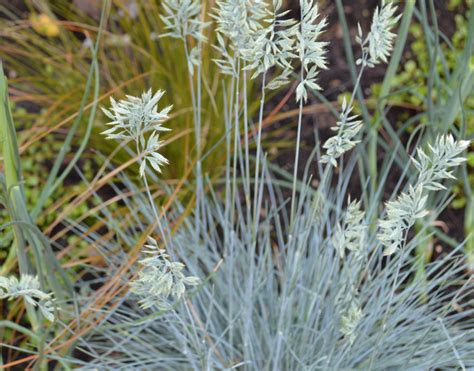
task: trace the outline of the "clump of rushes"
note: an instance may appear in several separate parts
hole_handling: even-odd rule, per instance
[[[160,173],[163,165],[168,164],[168,160],[158,152],[163,143],[159,139],[159,133],[169,131],[163,124],[167,119],[172,106],[167,106],[159,111],[158,104],[165,91],[159,90],[154,95],[150,89],[139,97],[129,96],[119,102],[112,98],[110,110],[102,108],[103,112],[113,121],[106,124],[113,127],[101,133],[108,139],[131,141],[135,142],[135,146],[140,163],[140,175],[144,182],[148,197],[151,206],[163,240],[165,235],[146,177],[146,173],[150,167]],[[159,247],[155,239],[148,237],[145,253],[154,255],[139,261],[144,266],[138,278],[130,284],[133,292],[141,297],[140,302],[143,308],[148,308],[155,306],[160,309],[170,309],[169,296],[172,295],[177,299],[181,298],[185,291],[185,284],[194,285],[200,281],[195,277],[185,277],[182,271],[184,265],[177,262],[171,262],[168,255]]]
[[[19,281],[16,276],[4,277],[0,277],[0,299],[5,299],[12,300],[21,297],[28,303],[34,307],[38,307],[40,311],[46,319],[52,322],[55,319],[54,312],[55,307],[52,293],[45,293],[40,288],[40,283],[37,277],[26,274],[22,274]]]

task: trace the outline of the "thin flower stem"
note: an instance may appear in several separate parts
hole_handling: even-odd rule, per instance
[[[254,193],[254,221],[256,226],[259,213],[258,197],[258,188],[260,168],[261,148],[261,140],[263,121],[263,113],[265,102],[265,93],[266,75],[266,71],[263,75],[261,91],[261,96],[259,112],[258,130],[257,137],[256,167],[255,168]]]
[[[203,219],[201,214],[202,186],[202,181],[201,154],[201,132],[199,116],[200,118],[200,112],[198,112],[198,104],[196,98],[196,93],[194,85],[193,77],[189,70],[188,71],[189,82],[190,88],[192,101],[193,111],[193,120],[195,131],[195,140],[197,161],[196,168],[196,199],[195,222],[196,228],[199,229],[200,225],[199,221]],[[186,59],[187,65],[192,64],[190,56],[189,51],[188,43],[186,37],[183,38]]]
[[[298,122],[297,127],[296,149],[294,166],[293,181],[291,202],[290,225],[293,225],[295,212],[296,200],[296,188],[298,172],[299,160],[300,145],[301,131],[302,122],[303,106],[303,99],[301,98],[299,104]],[[302,64],[301,69],[301,81],[305,80],[304,79],[304,68]]]
[[[250,205],[251,204],[250,197],[250,160],[249,147],[248,134],[249,130],[248,125],[248,111],[247,88],[247,76],[244,62],[243,77],[243,91],[244,99],[243,97],[244,121],[244,134],[245,166],[245,183],[244,181],[245,189],[245,200],[247,207],[247,219],[249,223],[250,221],[251,208]]]
[[[348,118],[350,113],[349,108],[353,105],[357,90],[358,90],[365,67],[364,63],[362,65],[352,91],[350,99],[348,103],[346,111],[343,118],[343,122],[347,121]],[[343,125],[342,124],[339,128],[338,133],[337,135],[341,135],[343,129]]]
[[[149,202],[151,207],[157,224],[164,243],[166,247],[166,236],[163,229],[159,215],[156,208],[155,203],[152,196],[148,182],[146,172],[144,173],[143,180],[144,184]],[[143,160],[141,155],[143,151],[140,149],[140,145],[139,141],[136,141],[136,147],[137,153],[139,157],[139,161],[140,165]]]
[[[232,197],[231,204],[234,208],[236,204],[237,190],[237,170],[238,148],[238,143],[240,139],[240,131],[238,115],[239,109],[239,104],[240,96],[239,92],[240,86],[240,59],[236,62],[238,66],[237,71],[239,71],[236,76],[232,78],[235,79],[235,86],[234,84],[235,92],[235,102],[233,102],[234,106],[234,153],[233,164],[232,193]],[[231,211],[231,225],[234,225],[235,213]]]

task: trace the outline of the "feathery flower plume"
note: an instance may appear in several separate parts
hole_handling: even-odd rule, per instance
[[[367,238],[367,227],[364,223],[365,212],[361,210],[360,201],[351,201],[349,198],[347,208],[343,217],[342,224],[337,221],[335,233],[333,233],[332,240],[333,245],[338,252],[341,258],[344,258],[346,249],[353,252],[355,255],[356,259],[360,259],[364,255],[362,254]]]
[[[326,52],[325,47],[329,44],[326,42],[317,41],[327,24],[326,18],[318,22],[319,14],[318,6],[313,4],[313,0],[300,0],[301,14],[300,29],[298,32],[298,48],[299,58],[306,74],[297,87],[296,92],[296,101],[307,100],[307,88],[315,90],[320,90],[320,86],[316,82],[316,78],[318,73],[318,69],[327,69],[327,61],[325,56]]]
[[[221,53],[221,59],[213,60],[218,66],[222,73],[236,76],[237,72],[236,59],[243,57],[247,50],[252,50],[258,31],[263,28],[262,21],[268,14],[267,5],[265,1],[259,0],[220,0],[216,2],[215,14],[210,15],[217,21],[217,44],[213,47]],[[229,40],[226,43],[225,39]]]
[[[329,163],[336,167],[337,167],[337,162],[336,160],[346,152],[352,149],[359,141],[354,139],[361,129],[362,127],[362,121],[357,119],[357,115],[350,116],[354,106],[348,106],[345,97],[342,106],[342,111],[340,114],[340,119],[337,121],[336,126],[330,129],[337,132],[337,134],[326,141],[323,146],[326,150],[326,154],[321,157],[321,163]]]
[[[282,68],[283,72],[272,80],[267,86],[272,89],[276,89],[288,82],[288,78],[293,69],[291,63],[292,59],[298,57],[294,53],[295,36],[297,35],[297,22],[293,19],[282,19],[289,11],[280,12],[281,6],[281,1],[273,0],[273,10],[268,12],[270,17],[263,21],[269,26],[258,28],[255,32],[252,43],[243,51],[244,59],[249,63],[245,68],[249,70],[256,70],[251,78],[254,78],[275,66]]]
[[[447,179],[453,179],[454,177],[450,168],[456,167],[466,160],[459,155],[469,146],[470,142],[465,140],[455,141],[452,135],[446,135],[444,136],[439,136],[435,141],[434,145],[429,145],[430,154],[426,154],[421,148],[417,149],[417,158],[412,158],[413,163],[418,172],[418,178],[414,187],[410,185],[408,191],[403,193],[395,200],[390,201],[386,203],[386,218],[379,221],[379,232],[377,236],[379,240],[385,248],[384,255],[390,255],[394,253],[403,246],[408,231],[414,224],[416,220],[427,215],[427,211],[425,208],[428,195],[426,191],[433,191],[445,189],[441,182]]]
[[[165,25],[165,28],[168,32],[160,36],[163,37],[167,36],[184,40],[188,36],[200,41],[206,41],[206,37],[202,34],[202,30],[210,24],[200,21],[199,17],[201,13],[201,2],[196,0],[164,0],[162,4],[165,14],[160,16]]]
[[[158,112],[158,103],[165,91],[160,90],[152,95],[151,89],[137,97],[127,95],[125,99],[117,101],[110,97],[111,105],[110,111],[102,107],[102,109],[106,116],[112,120],[108,125],[113,127],[102,132],[106,139],[127,140],[135,141],[138,153],[141,157],[140,170],[140,175],[143,177],[148,164],[152,166],[156,171],[161,172],[161,167],[169,161],[157,151],[162,147],[162,143],[159,139],[159,132],[170,131],[161,124],[169,118],[168,114],[173,106],[169,106]]]
[[[30,304],[35,307],[38,307],[45,318],[51,322],[53,322],[55,318],[53,313],[54,309],[52,294],[43,292],[40,288],[38,277],[25,274],[22,274],[19,281],[15,276],[5,277],[0,277],[0,299],[8,298],[10,300],[14,299],[18,297],[22,297]]]
[[[130,283],[131,291],[141,297],[139,301],[143,309],[147,309],[151,307],[155,306],[161,310],[168,310],[172,308],[172,303],[168,297],[172,296],[178,301],[185,293],[186,285],[192,286],[199,284],[199,278],[191,276],[186,276],[183,274],[184,264],[170,261],[170,257],[166,254],[164,250],[159,248],[156,240],[150,237],[148,237],[145,253],[151,256],[139,261],[143,268],[136,280]]]
[[[202,33],[205,28],[209,26],[210,22],[203,22],[200,18],[202,6],[200,1],[194,0],[163,0],[163,6],[165,14],[160,16],[165,25],[165,28],[168,32],[160,36],[164,37],[168,36],[173,38],[180,39],[186,44],[186,51],[188,53],[187,38],[191,37],[200,42],[204,42],[208,40]],[[199,63],[200,48],[199,45],[189,51],[188,68],[192,76],[194,72],[193,66],[197,66]]]
[[[397,23],[401,16],[402,15],[394,16],[397,8],[391,1],[387,2],[383,0],[380,9],[377,7],[374,13],[371,26],[371,30],[365,39],[363,37],[363,33],[359,24],[358,27],[358,35],[356,39],[361,46],[363,54],[361,58],[356,63],[372,67],[381,62],[387,63],[387,59],[393,48],[393,41],[397,35],[390,31]]]
[[[355,340],[355,331],[359,323],[363,316],[363,312],[358,303],[358,300],[354,299],[347,310],[341,314],[341,323],[340,332],[348,342],[352,344]]]

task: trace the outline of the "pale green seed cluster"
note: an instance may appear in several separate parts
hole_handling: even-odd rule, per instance
[[[338,131],[336,135],[330,138],[324,143],[323,148],[326,149],[326,154],[321,157],[321,162],[325,163],[329,163],[335,167],[337,167],[337,159],[341,157],[346,152],[354,148],[356,144],[360,142],[359,140],[355,139],[357,135],[363,127],[363,123],[362,120],[357,120],[358,116],[356,115],[351,115],[353,108],[352,106],[348,106],[345,97],[342,106],[342,112],[340,113],[340,117],[335,126],[331,128],[334,131]]]
[[[167,164],[168,160],[157,151],[161,148],[162,143],[159,139],[159,133],[170,130],[162,125],[167,119],[172,106],[169,106],[159,111],[158,104],[164,93],[161,89],[153,95],[151,89],[143,93],[141,97],[128,96],[124,99],[119,101],[111,98],[111,106],[110,110],[102,108],[103,111],[112,121],[106,124],[112,127],[101,133],[108,139],[111,139],[135,142],[137,153],[141,157],[140,170],[140,176],[144,176],[147,165],[149,165],[158,172],[161,172],[161,166]]]
[[[342,223],[338,221],[335,228],[332,239],[333,245],[338,252],[341,259],[345,257],[346,249],[350,251],[355,255],[356,259],[362,258],[367,238],[367,226],[364,220],[365,216],[365,212],[361,210],[360,201],[352,201],[349,199],[347,208],[343,217]]]
[[[397,8],[391,1],[387,2],[383,0],[382,5],[380,9],[377,7],[374,13],[369,34],[364,38],[360,25],[358,25],[358,35],[356,40],[360,45],[364,54],[356,63],[372,67],[381,62],[387,63],[387,60],[393,48],[393,42],[396,36],[396,34],[391,31],[398,21],[401,16],[394,16]]]
[[[386,215],[385,219],[379,221],[379,232],[377,236],[379,240],[385,247],[384,255],[391,255],[404,245],[409,230],[414,224],[416,220],[427,215],[428,211],[425,207],[428,196],[428,191],[435,191],[444,189],[444,186],[440,183],[444,180],[454,178],[451,168],[459,166],[466,159],[460,154],[469,146],[470,142],[465,140],[455,141],[452,135],[445,135],[437,138],[434,144],[429,146],[430,151],[428,155],[421,149],[417,149],[417,159],[413,158],[412,161],[418,171],[418,178],[415,186],[409,186],[408,191],[399,195],[397,199],[387,202],[386,207]]]
[[[0,299],[7,299],[11,300],[20,297],[24,298],[25,301],[35,307],[37,307],[46,319],[52,322],[55,318],[54,313],[54,305],[52,295],[51,293],[46,293],[41,290],[38,277],[26,274],[22,274],[19,281],[16,276],[4,277],[0,277]]]
[[[186,290],[186,286],[193,286],[199,284],[199,278],[191,276],[185,276],[183,272],[184,264],[171,261],[169,256],[164,250],[159,248],[156,239],[149,237],[145,252],[149,256],[141,260],[140,263],[143,267],[138,274],[138,278],[130,283],[131,291],[140,297],[139,303],[144,310],[155,306],[159,309],[164,310],[171,310],[173,303],[171,296],[178,300],[182,298]]]
[[[362,309],[355,299],[351,303],[349,307],[345,312],[341,314],[341,323],[340,332],[349,343],[353,343],[355,340],[355,331],[359,323],[363,316]]]

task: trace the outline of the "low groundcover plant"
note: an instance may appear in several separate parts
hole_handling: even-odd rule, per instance
[[[442,210],[449,193],[430,210],[426,205],[433,192],[442,192],[462,164],[469,142],[445,133],[435,138],[426,148],[419,146],[399,178],[405,186],[382,206],[364,189],[359,201],[348,193],[349,181],[356,171],[358,147],[365,145],[364,123],[354,112],[355,95],[365,70],[389,59],[395,37],[393,29],[398,20],[396,5],[385,0],[376,10],[367,36],[359,26],[357,41],[360,47],[359,74],[350,99],[343,102],[334,130],[335,134],[313,150],[303,178],[297,180],[303,107],[312,92],[321,89],[316,80],[321,70],[328,68],[325,54],[328,44],[319,40],[327,25],[313,0],[300,0],[300,20],[290,19],[280,0],[266,1],[219,0],[211,13],[217,24],[216,64],[229,79],[222,83],[226,98],[224,112],[226,168],[222,181],[213,182],[196,169],[196,202],[191,211],[177,199],[165,212],[151,193],[150,180],[170,196],[174,190],[157,176],[168,161],[161,153],[160,135],[166,135],[171,107],[159,108],[163,90],[111,101],[111,108],[103,108],[111,126],[103,133],[109,139],[120,141],[138,160],[145,192],[124,174],[120,174],[120,187],[113,188],[123,196],[127,216],[113,218],[106,205],[100,211],[105,224],[115,235],[105,241],[99,233],[83,235],[108,260],[105,267],[88,266],[91,277],[104,277],[119,272],[120,283],[129,290],[83,321],[96,324],[86,333],[76,335],[76,349],[82,356],[62,356],[61,361],[83,368],[114,369],[212,370],[217,369],[268,370],[366,370],[465,369],[474,368],[474,324],[467,298],[473,282],[468,281],[460,287],[453,284],[465,269],[455,249],[426,266],[426,280],[416,280],[415,246],[426,237],[425,230],[413,230],[414,223],[422,218],[431,224]],[[297,79],[296,99],[299,109],[293,176],[268,162],[261,140],[266,91],[286,84]],[[187,36],[206,43],[199,0],[163,0],[167,35],[184,41],[189,64],[191,88],[199,78],[199,50],[187,53]],[[247,74],[261,83],[262,98],[257,120],[248,116]],[[143,241],[143,259],[123,269],[127,254],[139,241]],[[196,137],[201,135],[199,102],[193,102]],[[92,301],[86,283],[76,299],[84,306]],[[251,156],[247,135],[249,127],[253,128],[256,152]],[[380,179],[380,193],[386,183],[386,175]],[[38,294],[39,301],[49,299],[48,294]],[[317,177],[317,187],[310,186]]]

